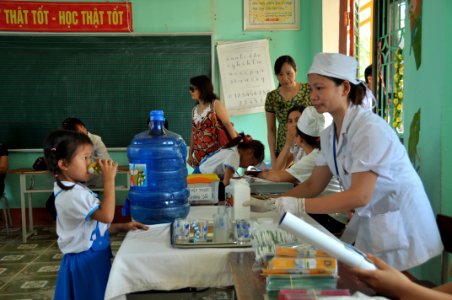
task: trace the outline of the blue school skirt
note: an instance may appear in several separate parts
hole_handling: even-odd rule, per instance
[[[61,262],[57,280],[54,299],[57,300],[98,300],[103,300],[111,267],[111,262],[112,254],[107,230],[104,237],[98,238],[94,240],[93,245],[89,250],[78,253],[69,253],[64,255]]]

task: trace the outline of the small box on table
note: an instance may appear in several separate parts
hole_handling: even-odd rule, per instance
[[[218,194],[219,184],[220,178],[215,174],[192,174],[187,176],[187,180],[188,188],[190,192],[189,199],[189,204],[214,204],[218,203]]]

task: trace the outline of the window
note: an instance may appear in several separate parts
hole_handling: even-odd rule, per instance
[[[340,4],[339,11],[340,15],[339,20],[340,23],[339,28],[339,53],[341,53],[352,56],[357,56],[359,49],[358,50],[359,44],[360,35],[359,26],[359,8],[358,1],[352,0],[340,0]]]
[[[399,134],[403,134],[403,101],[404,97],[403,86],[404,58],[403,60],[404,37],[406,14],[406,0],[382,0],[377,2],[378,18],[376,41],[377,52],[376,63],[377,69],[376,92],[377,104],[378,108],[377,111]]]

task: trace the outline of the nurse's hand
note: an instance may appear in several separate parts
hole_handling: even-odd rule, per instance
[[[243,206],[249,206],[251,207],[251,211],[256,212],[266,212],[270,211],[275,210],[275,199],[271,198],[267,199],[258,199],[250,196],[250,200],[246,201],[243,202]]]
[[[305,198],[287,197],[278,197],[280,198],[276,198],[276,200],[275,204],[276,208],[281,214],[285,212],[289,212],[295,215],[299,216],[305,213]]]

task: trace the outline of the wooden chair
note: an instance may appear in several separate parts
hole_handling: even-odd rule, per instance
[[[444,246],[444,250],[442,254],[442,265],[441,280],[443,284],[448,281],[450,266],[448,257],[450,252],[452,254],[452,217],[440,214],[437,214],[437,222],[441,237]]]

